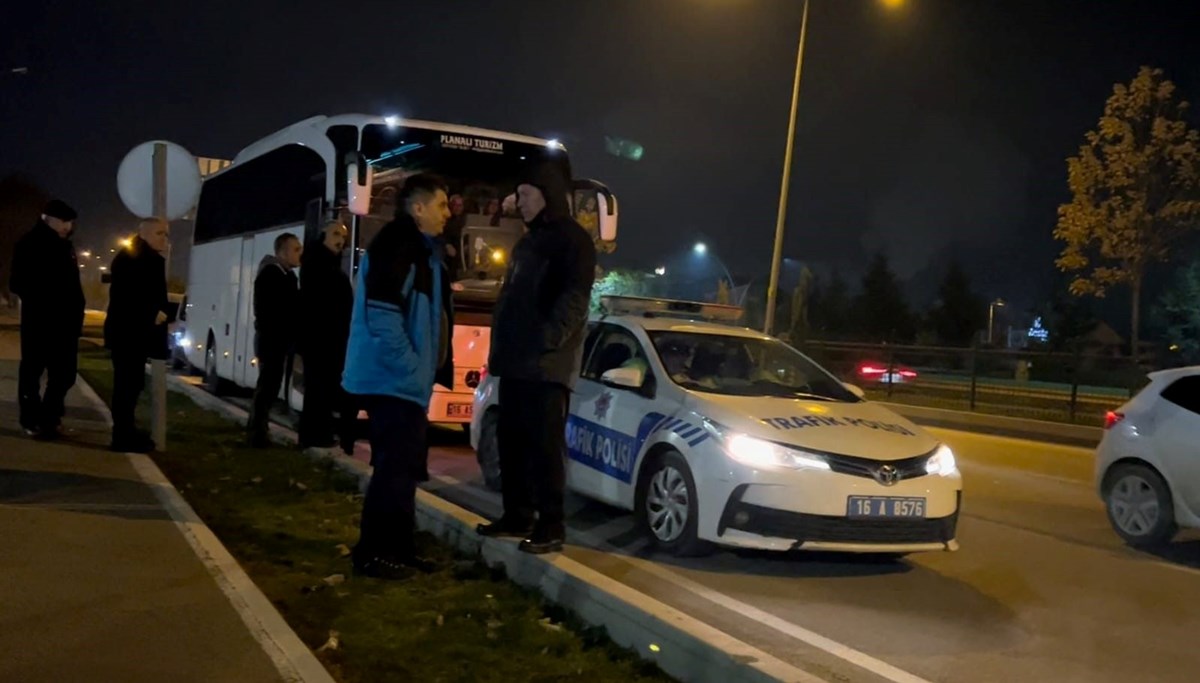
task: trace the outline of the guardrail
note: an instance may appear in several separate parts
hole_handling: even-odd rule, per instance
[[[1146,370],[1127,357],[1091,354],[872,344],[862,344],[809,341],[797,347],[845,381],[861,386],[872,399],[927,407],[1096,426],[1103,424],[1105,414],[1124,403],[1147,383]]]

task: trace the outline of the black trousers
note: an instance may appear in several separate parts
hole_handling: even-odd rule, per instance
[[[498,441],[505,517],[520,522],[530,521],[537,514],[536,524],[542,531],[560,535],[564,532],[564,499],[566,443],[565,433],[569,394],[566,388],[557,384],[500,378]]]
[[[20,420],[22,426],[29,429],[57,427],[65,413],[65,396],[76,381],[78,345],[78,337],[74,335],[62,336],[32,333],[22,329],[18,385]],[[45,390],[42,394],[41,379],[44,372],[47,376]]]
[[[358,410],[352,404],[350,398],[341,387],[341,377],[343,366],[341,359],[321,354],[311,354],[304,357],[304,399],[299,428],[299,438],[302,446],[328,446],[340,440],[352,439]],[[339,418],[333,417],[336,410]]]
[[[377,557],[390,558],[410,556],[415,552],[415,495],[418,482],[427,480],[427,435],[428,423],[426,410],[417,404],[393,397],[372,396],[364,398],[369,415],[369,435],[372,452],[373,472],[365,498],[360,527],[360,539],[354,550],[355,559],[365,561]]]
[[[253,399],[253,403],[247,427],[248,432],[253,436],[267,437],[268,433],[270,410],[279,395],[289,363],[290,354],[287,350],[271,349],[261,349],[257,356],[259,372]]]
[[[114,439],[125,438],[136,432],[135,413],[139,397],[145,386],[145,365],[149,357],[143,352],[124,350],[114,350],[111,355],[114,374],[114,379],[112,403],[113,433]]]

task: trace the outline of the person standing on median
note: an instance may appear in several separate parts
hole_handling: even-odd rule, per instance
[[[427,410],[435,383],[453,387],[452,329],[453,325],[451,290],[442,250],[437,241],[450,215],[446,185],[436,176],[420,174],[407,179],[398,199],[396,217],[372,240],[360,264],[342,387],[366,402],[373,469],[361,516],[360,537],[351,557],[356,574],[378,578],[402,578],[409,568],[428,573],[434,565],[418,555],[415,543],[415,495],[418,482],[428,480]]]
[[[127,248],[122,249],[112,260],[108,310],[104,328],[105,345],[110,351],[114,375],[112,403],[113,430],[111,448],[115,452],[148,453],[156,447],[149,434],[136,428],[135,413],[137,403],[145,383],[145,365],[148,359],[166,359],[168,355],[167,326],[170,320],[165,257],[169,236],[169,224],[163,219],[150,218],[140,221],[138,233]]]
[[[294,271],[300,266],[303,248],[299,239],[293,233],[284,233],[274,240],[274,254],[263,257],[254,283],[253,304],[255,319],[254,349],[257,360],[258,374],[252,407],[247,427],[249,444],[255,448],[269,447],[269,424],[270,410],[279,395],[294,347],[300,312],[298,279]]]
[[[300,420],[299,439],[302,448],[329,448],[339,441],[353,443],[353,433],[357,412],[351,406],[341,387],[353,302],[353,292],[350,279],[343,269],[341,256],[348,240],[348,229],[339,221],[331,221],[324,227],[319,240],[312,240],[303,252],[300,279],[301,318],[298,351],[303,360],[305,381],[304,402]],[[335,424],[333,414],[337,409],[341,419]]]
[[[513,249],[510,269],[495,309],[488,370],[500,379],[498,440],[504,512],[499,520],[476,529],[483,536],[524,536],[519,549],[536,554],[561,550],[564,540],[565,432],[569,395],[579,374],[590,296],[595,277],[596,255],[593,239],[571,216],[569,201],[570,180],[561,166],[545,163],[532,167],[517,187],[517,206],[529,230]]]
[[[60,436],[61,419],[65,412],[65,396],[76,381],[78,346],[83,326],[85,302],[75,250],[70,238],[77,215],[75,210],[59,199],[47,203],[36,225],[15,244],[9,290],[21,299],[19,393],[20,424],[26,434],[51,441]],[[48,375],[44,395],[41,386],[42,373]]]

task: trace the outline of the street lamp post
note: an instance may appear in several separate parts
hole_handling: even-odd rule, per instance
[[[721,258],[714,255],[713,257],[724,273],[729,283],[730,291],[734,286],[734,282],[729,270]],[[702,242],[697,242],[693,247],[694,254],[701,257],[706,257],[708,253],[708,249],[706,243]]]
[[[999,298],[997,298],[989,304],[988,325],[988,344],[994,344],[994,315],[996,307],[1002,307],[1006,306],[1006,302]]]
[[[780,267],[792,163],[799,95],[808,19],[809,0],[804,0],[802,14],[797,52],[785,153],[770,274],[767,291],[767,308],[765,315],[764,332],[770,334],[774,324]],[[904,4],[904,0],[882,0],[883,4],[890,9],[895,9]]]

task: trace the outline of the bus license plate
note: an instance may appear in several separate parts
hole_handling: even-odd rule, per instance
[[[847,504],[847,516],[853,518],[892,518],[896,517],[919,518],[925,518],[926,498],[907,497],[849,496]]]
[[[447,417],[465,417],[470,418],[473,413],[473,403],[449,403],[447,409]]]

